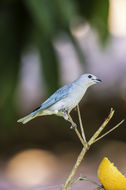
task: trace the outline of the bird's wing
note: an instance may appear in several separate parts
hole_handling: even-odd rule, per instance
[[[40,109],[42,110],[47,108],[51,106],[62,99],[66,97],[67,97],[67,96],[69,93],[70,89],[72,85],[73,84],[69,84],[67,85],[66,85],[63,87],[59,89],[52,95],[43,103],[41,105]]]

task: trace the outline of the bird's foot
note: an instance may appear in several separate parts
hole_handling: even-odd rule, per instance
[[[70,129],[74,129],[74,131],[77,127],[76,123],[74,123],[70,128]]]
[[[64,108],[63,108],[58,111],[61,112],[62,112],[67,115],[68,114],[68,110],[67,110]]]

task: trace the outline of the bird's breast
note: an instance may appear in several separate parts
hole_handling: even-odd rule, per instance
[[[79,105],[79,103],[84,95],[86,90],[81,87],[76,85],[75,88],[72,89],[68,97],[67,98],[67,102],[68,108],[69,106],[72,110],[78,103]]]
[[[47,109],[49,109],[51,111],[59,110],[63,109],[71,111],[74,107],[77,107],[75,106],[79,103],[83,96],[86,90],[85,91],[82,87],[75,85],[77,86],[73,86],[66,97],[57,102]]]

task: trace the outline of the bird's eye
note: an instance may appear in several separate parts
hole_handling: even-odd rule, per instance
[[[90,75],[88,75],[88,78],[92,78],[92,76]]]

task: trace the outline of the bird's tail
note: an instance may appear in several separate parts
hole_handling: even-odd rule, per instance
[[[17,122],[21,122],[21,123],[25,124],[36,117],[38,115],[34,114],[30,114],[18,120]]]
[[[17,122],[21,123],[20,122],[24,124],[25,124],[36,117],[40,115],[39,114],[40,109],[38,109],[34,111],[28,115],[22,118],[17,121]]]

